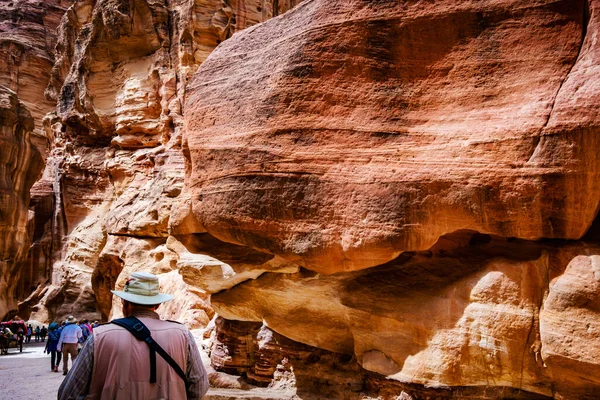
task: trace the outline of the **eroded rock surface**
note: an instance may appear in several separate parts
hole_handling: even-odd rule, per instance
[[[55,108],[55,102],[44,98],[44,94],[54,62],[55,47],[57,40],[57,28],[64,12],[72,1],[66,0],[20,0],[0,2],[0,85],[13,90],[31,115],[33,127],[28,139],[36,148],[44,160],[48,155],[49,143],[42,126],[44,115]],[[11,287],[8,296],[12,299],[10,313],[17,313],[16,301],[26,298],[51,277],[52,236],[43,232],[51,232],[51,220],[53,205],[53,192],[47,181],[42,179],[31,188],[31,205],[32,211],[28,225],[29,239],[34,247],[31,251],[32,257],[18,266],[19,276],[10,277]],[[27,179],[37,180],[39,176],[36,169]],[[0,317],[4,316],[4,311],[0,311]]]
[[[312,1],[301,5],[285,16],[244,32],[219,47],[207,60],[189,88],[186,111],[186,141],[190,154],[190,175],[186,189],[193,202],[190,208],[199,225],[217,238],[279,255],[310,270],[326,273],[370,268],[395,258],[403,251],[428,250],[442,235],[464,229],[501,236],[528,239],[581,237],[592,223],[599,205],[597,142],[597,86],[584,83],[597,65],[596,31],[598,22],[593,2],[589,11],[583,1],[535,2],[508,0],[484,4],[447,2],[421,3]]]
[[[29,269],[0,302],[0,313],[15,312],[15,297],[22,301],[19,313],[43,321],[74,315],[104,320],[120,314],[109,290],[122,287],[130,272],[141,270],[159,274],[163,288],[178,298],[160,308],[162,316],[201,328],[214,316],[208,297],[219,314],[211,354],[217,386],[227,372],[246,376],[228,381],[238,389],[256,385],[290,389],[300,397],[371,398],[534,398],[593,399],[600,390],[597,337],[600,240],[592,226],[600,201],[598,153],[599,98],[598,73],[598,0],[425,2],[309,0],[279,18],[251,27],[298,5],[298,0],[168,1],[81,0],[74,3],[26,0],[0,4],[1,82],[15,91],[34,116],[2,127],[5,134],[34,131],[38,148],[50,144],[44,175],[32,190]],[[1,214],[13,217],[3,246],[13,269],[27,247],[26,191],[37,175],[5,180],[7,197]],[[10,111],[22,107],[9,93]],[[27,169],[7,164],[6,174]],[[35,155],[17,161],[37,163]]]
[[[597,70],[600,63],[598,34],[600,1],[391,2],[311,0],[283,16],[240,33],[218,47],[199,68],[186,96],[184,150],[187,164],[186,183],[170,221],[172,232],[192,236],[191,244],[178,237],[189,252],[220,258],[214,248],[193,249],[199,237],[212,237],[259,261],[261,253],[277,263],[230,260],[234,275],[216,274],[202,264],[182,268],[185,281],[214,293],[210,299],[218,314],[229,320],[266,325],[279,334],[306,345],[353,357],[366,372],[364,382],[372,393],[419,398],[416,384],[424,396],[494,398],[504,395],[527,398],[594,398],[600,390],[596,377],[600,352],[596,345],[597,309],[596,271],[600,235],[588,234],[600,205],[598,142],[599,129]],[[293,273],[277,273],[273,266],[298,269]],[[251,379],[252,368],[245,365],[239,372]],[[373,376],[397,383],[385,388]],[[227,367],[218,353],[213,362]],[[228,288],[235,279],[251,279]]]
[[[43,168],[43,160],[37,148],[32,144],[31,135],[34,127],[33,120],[30,113],[15,93],[4,86],[0,86],[0,165],[0,317],[4,317],[10,310],[16,310],[16,299],[22,264],[26,257],[30,242],[28,231],[28,217],[29,191]]]
[[[212,315],[205,291],[187,286],[176,271],[181,266],[180,255],[166,247],[169,238],[176,243],[169,231],[172,205],[181,193],[184,177],[184,159],[181,147],[182,104],[186,96],[187,82],[214,48],[240,30],[284,12],[300,1],[197,1],[183,0],[164,2],[137,0],[124,2],[111,0],[93,1],[76,1],[64,12],[56,35],[51,37],[57,44],[54,64],[47,74],[45,96],[56,103],[56,108],[43,119],[44,132],[52,144],[43,178],[36,188],[34,209],[38,218],[36,244],[30,256],[32,263],[43,265],[49,272],[47,281],[31,283],[22,300],[20,313],[42,321],[62,317],[74,313],[94,319],[107,318],[120,311],[118,305],[113,306],[109,289],[122,286],[125,276],[135,270],[156,271],[164,281],[164,286],[178,293],[178,299],[163,309],[164,315],[196,327],[205,325]],[[164,260],[154,259],[155,254],[163,254]]]
[[[67,0],[21,0],[17,1],[3,1],[0,5],[0,84],[9,88],[15,92],[30,112],[34,121],[34,126],[32,140],[45,158],[48,145],[42,127],[42,118],[55,107],[55,102],[48,100],[44,98],[44,91],[48,83],[54,60],[54,50],[57,40],[57,28],[63,14],[71,1]]]

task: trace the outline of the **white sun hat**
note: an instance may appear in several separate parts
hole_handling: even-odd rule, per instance
[[[132,303],[144,305],[154,305],[166,302],[173,299],[174,295],[159,293],[159,281],[157,276],[146,272],[134,272],[127,281],[123,291],[110,290],[112,293],[123,299]]]

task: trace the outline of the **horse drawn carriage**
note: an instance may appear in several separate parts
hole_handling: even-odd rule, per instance
[[[20,353],[23,349],[23,342],[28,329],[25,322],[21,320],[15,321],[0,322],[0,354],[8,354],[8,348],[14,345],[15,348],[19,348]]]

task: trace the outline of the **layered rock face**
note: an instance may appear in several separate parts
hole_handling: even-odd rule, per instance
[[[0,86],[0,142],[2,149],[0,153],[0,252],[1,256],[0,267],[0,315],[6,315],[10,310],[16,310],[16,291],[20,276],[22,264],[26,257],[29,245],[29,237],[27,229],[28,219],[29,191],[43,168],[43,160],[37,148],[33,145],[30,137],[34,128],[33,119],[30,113],[15,93],[4,86]]]
[[[387,262],[403,252],[429,249],[441,235],[464,229],[502,236],[535,239],[543,237],[577,239],[584,234],[595,216],[600,196],[595,180],[598,175],[596,135],[591,130],[596,120],[595,87],[575,96],[594,69],[586,66],[594,54],[594,21],[584,39],[584,2],[527,5],[516,1],[499,1],[482,10],[472,3],[399,6],[358,2],[325,4],[313,1],[285,18],[261,26],[224,44],[210,59],[190,88],[186,116],[191,163],[189,185],[194,200],[193,213],[202,227],[223,240],[278,254],[311,270],[327,273],[362,269]],[[263,47],[270,37],[286,38]],[[584,118],[577,123],[570,110]]]
[[[0,84],[7,87],[16,93],[32,115],[34,123],[32,139],[44,157],[48,146],[42,127],[42,118],[55,107],[55,102],[44,99],[44,91],[48,83],[54,60],[54,50],[57,40],[57,29],[60,19],[71,1],[51,0],[20,0],[18,1],[3,1],[0,5]]]
[[[370,398],[531,398],[594,399],[600,391],[599,291],[598,178],[598,1],[414,1],[309,0],[279,18],[251,27],[297,6],[300,0],[164,1],[24,1],[1,4],[0,83],[16,92],[0,89],[0,112],[5,145],[2,193],[3,262],[0,273],[0,316],[18,313],[44,322],[69,315],[105,319],[120,315],[119,304],[109,293],[136,270],[159,274],[163,288],[178,298],[162,307],[161,316],[201,328],[218,312],[211,351],[212,384],[245,387],[251,384],[285,389],[300,397]],[[42,179],[32,188],[31,214],[27,218],[27,194],[42,164],[27,137],[31,131],[37,148],[49,150]],[[223,372],[245,375],[246,383],[224,377]],[[26,266],[22,267],[29,238],[34,240]]]
[[[44,94],[54,62],[54,50],[57,40],[57,30],[60,20],[71,1],[49,0],[25,0],[21,1],[5,1],[0,4],[0,85],[14,91],[19,100],[28,111],[33,125],[27,139],[37,148],[36,156],[29,162],[40,163],[37,158],[40,154],[45,160],[49,147],[49,142],[42,127],[42,121],[45,115],[55,107],[55,102],[44,98]],[[54,200],[51,186],[45,178],[39,181],[30,189],[31,183],[37,179],[41,166],[38,165],[27,173],[28,186],[25,193],[17,194],[28,202],[31,191],[30,217],[27,226],[28,233],[27,240],[20,241],[23,247],[21,251],[27,254],[29,242],[33,242],[32,255],[26,261],[20,260],[18,267],[13,268],[11,273],[3,276],[11,282],[8,296],[11,300],[9,309],[0,311],[0,316],[4,317],[9,310],[13,314],[17,311],[16,300],[22,300],[38,287],[49,279],[51,275],[50,255],[52,247],[50,235],[44,235],[46,231],[50,232],[51,219]],[[25,229],[21,221],[18,229]],[[19,163],[27,163],[24,159]]]
[[[57,107],[43,119],[44,131],[51,144],[43,178],[34,189],[34,212],[40,217],[35,229],[36,244],[30,255],[31,262],[50,272],[47,281],[30,283],[22,298],[20,314],[43,322],[71,314],[96,319],[105,319],[120,313],[120,304],[112,302],[110,290],[123,285],[128,274],[138,269],[159,274],[164,287],[178,294],[177,300],[161,308],[163,316],[185,322],[194,328],[206,325],[214,313],[207,302],[207,292],[187,286],[177,271],[180,255],[173,250],[181,247],[167,229],[172,205],[181,192],[184,176],[184,160],[181,148],[182,103],[186,95],[187,82],[212,49],[238,31],[284,12],[300,1],[195,1],[185,0],[162,2],[141,0],[129,1],[75,1],[65,12],[58,28],[55,62],[47,74],[45,94]]]
[[[600,390],[598,373],[596,264],[600,241],[594,233],[580,240],[593,224],[600,203],[598,143],[599,119],[597,72],[600,59],[598,45],[600,1],[395,2],[337,1],[312,0],[304,3],[282,17],[241,32],[217,48],[198,70],[186,96],[184,148],[187,165],[186,183],[169,223],[189,253],[204,253],[219,259],[218,251],[204,244],[207,236],[229,244],[235,255],[252,254],[252,262],[232,259],[227,270],[212,262],[180,265],[185,281],[213,293],[212,304],[225,319],[267,324],[276,333],[304,344],[354,357],[362,369],[399,383],[423,385],[442,396],[459,397],[459,392],[440,388],[472,388],[472,396],[497,399],[504,390],[524,390],[526,397],[593,398]]]

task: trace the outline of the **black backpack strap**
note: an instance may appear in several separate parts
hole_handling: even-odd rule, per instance
[[[182,379],[187,387],[188,383],[184,372],[174,359],[152,338],[150,330],[137,318],[133,316],[114,320],[110,322],[127,329],[138,340],[146,342],[150,350],[150,383],[156,383],[156,352],[169,364]]]

